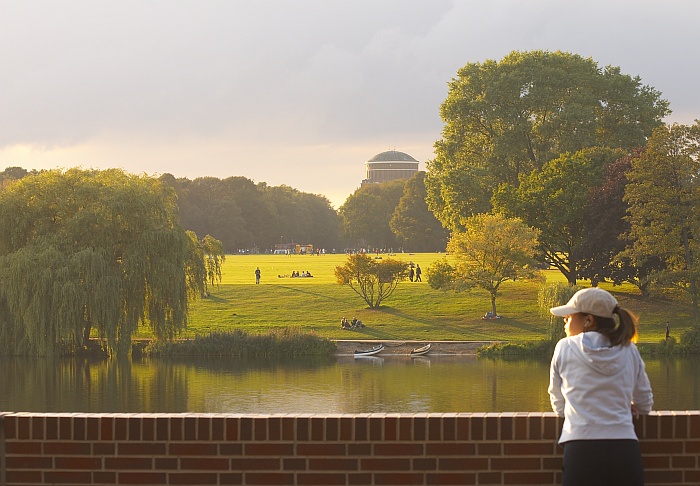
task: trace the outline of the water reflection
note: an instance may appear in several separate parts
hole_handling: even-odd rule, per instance
[[[345,357],[290,362],[218,360],[104,360],[0,358],[0,411],[66,412],[177,412],[256,413],[468,412],[549,411],[549,398],[546,391],[548,379],[548,360],[483,360],[472,357],[425,356],[413,359],[399,356],[355,358]],[[647,369],[653,388],[657,410],[700,409],[700,359],[646,359]]]

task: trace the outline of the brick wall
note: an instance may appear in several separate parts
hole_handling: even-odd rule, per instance
[[[1,413],[0,418],[0,486],[61,484],[248,485],[417,485],[558,484],[561,479],[561,450],[555,445],[562,422],[550,413],[458,414],[350,414],[333,415],[307,414],[253,415],[217,414],[57,414]],[[684,412],[655,412],[636,423],[644,457],[647,485],[700,484],[700,411]]]

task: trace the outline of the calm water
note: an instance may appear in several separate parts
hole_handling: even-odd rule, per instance
[[[112,360],[92,361],[69,359],[0,359],[0,411],[71,412],[167,412],[256,413],[465,412],[549,411],[548,385],[548,361],[526,360],[512,361],[440,356],[411,359],[403,356],[355,359],[348,357],[333,358],[322,362],[256,363],[226,360]],[[654,393],[656,410],[700,409],[700,358],[646,359],[647,369]]]

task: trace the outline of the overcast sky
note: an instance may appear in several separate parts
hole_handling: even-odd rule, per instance
[[[336,208],[357,188],[364,177],[366,160],[391,148],[414,156],[423,170],[443,129],[438,108],[447,95],[447,84],[466,63],[499,60],[513,50],[561,50],[593,58],[600,66],[613,65],[662,92],[674,112],[666,121],[690,124],[700,116],[700,1],[696,0],[392,0],[244,0],[76,1],[0,0],[0,170],[15,165],[28,169],[121,167],[129,172],[192,178],[242,176],[271,185],[285,184],[305,192],[326,195]]]

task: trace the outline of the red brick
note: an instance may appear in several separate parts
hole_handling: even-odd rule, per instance
[[[5,465],[7,470],[14,469],[50,469],[52,466],[52,458],[47,456],[9,456],[5,458]]]
[[[407,470],[410,466],[410,459],[390,458],[377,459],[375,458],[365,458],[361,460],[361,470],[376,471],[384,471],[391,470],[400,471]]]
[[[267,424],[268,430],[268,440],[273,441],[277,441],[282,439],[281,419],[278,417],[270,417]]]
[[[665,470],[661,471],[645,470],[644,473],[645,484],[648,485],[659,484],[664,485],[679,484],[684,484],[682,471]]]
[[[513,417],[499,417],[500,427],[500,439],[505,441],[512,440],[513,436]]]
[[[411,458],[412,465],[411,470],[416,471],[433,471],[437,469],[437,458],[425,458],[419,457],[421,458]]]
[[[128,432],[128,421],[127,417],[115,417],[113,425],[114,428],[113,433],[113,440],[126,440]]]
[[[30,417],[16,417],[16,434],[17,438],[22,439],[30,439]]]
[[[101,417],[100,422],[100,438],[103,440],[114,440],[114,435],[113,419],[108,417]]]
[[[698,456],[672,456],[671,459],[671,469],[692,469],[697,468],[698,464]]]
[[[243,417],[239,419],[239,430],[240,440],[248,441],[253,439],[253,419],[248,417]]]
[[[298,445],[297,446],[297,455],[308,456],[313,456],[324,455],[322,456],[340,455],[345,456],[346,452],[346,444],[317,444],[303,443]]]
[[[128,417],[128,437],[130,441],[138,440],[142,440],[141,431],[141,417]]]
[[[425,485],[476,485],[476,475],[472,473],[427,473]]]
[[[442,421],[441,417],[430,417],[427,419],[428,429],[428,436],[429,440],[433,440],[438,441],[442,440]]]
[[[502,473],[500,472],[478,472],[476,473],[478,484],[481,485],[488,485],[490,484],[499,485],[503,484]]]
[[[480,443],[476,445],[476,450],[475,454],[478,456],[499,456],[503,455],[503,443],[499,442],[495,442],[491,443]]]
[[[684,441],[656,441],[642,440],[640,443],[640,448],[643,454],[663,454],[682,453],[683,451]],[[690,442],[685,442],[686,448]]]
[[[93,478],[94,484],[98,484],[102,485],[107,484],[116,484],[116,473],[112,472],[97,471],[93,473]]]
[[[216,417],[211,419],[211,428],[212,440],[225,440],[225,434],[226,430],[225,425],[225,419],[220,417]]]
[[[87,440],[94,441],[99,439],[100,427],[100,422],[99,418],[95,417],[88,417],[86,421],[87,429],[86,436]]]
[[[285,473],[246,473],[244,476],[244,483],[251,485],[267,485],[271,486],[280,485],[294,485],[294,475]]]
[[[178,467],[178,458],[154,458],[154,470],[176,470]]]
[[[120,455],[161,455],[165,454],[166,448],[166,444],[162,443],[147,443],[141,442],[131,443],[128,442],[124,443],[118,443],[117,453]]]
[[[73,423],[73,433],[72,438],[75,440],[86,440],[86,428],[87,430],[86,421],[86,417],[73,417],[72,421]]]
[[[643,459],[644,469],[668,469],[670,465],[670,456],[644,456]]]
[[[157,417],[156,419],[155,432],[155,436],[156,440],[168,440],[170,437],[170,433],[169,429],[170,423],[170,419],[166,417]]]
[[[8,440],[17,438],[17,418],[10,416],[0,416],[1,421],[0,426],[4,427],[4,434],[5,440]]]
[[[197,427],[198,417],[193,417],[188,416],[183,418],[184,436],[184,440],[197,440]]]
[[[172,472],[168,474],[168,484],[193,485],[214,485],[218,484],[218,477],[216,473],[206,473],[200,472],[194,473],[178,472],[174,473]]]
[[[367,440],[368,436],[368,419],[365,417],[355,417],[354,422],[354,435],[356,441],[362,441]]]
[[[232,470],[266,471],[279,470],[281,469],[280,464],[280,458],[253,458],[245,457],[247,458],[235,459],[231,459],[230,468]]]
[[[228,456],[239,456],[243,454],[243,445],[239,443],[235,443],[231,444],[219,444],[219,455]]]
[[[491,458],[491,469],[502,471],[525,470],[536,470],[540,469],[540,462],[538,458],[525,458],[511,457],[507,458]]]
[[[503,475],[503,484],[506,485],[510,484],[525,485],[529,484],[536,485],[543,485],[554,484],[555,477],[553,473],[545,472],[516,472],[518,473],[505,472]]]
[[[420,485],[424,484],[424,473],[379,473],[374,475],[374,485]]]
[[[92,444],[92,454],[101,456],[114,455],[116,448],[116,444],[109,442],[98,442]]]
[[[5,452],[10,455],[15,454],[19,454],[23,455],[32,454],[38,455],[41,454],[42,448],[41,442],[16,442],[12,441],[7,443],[5,448]]]
[[[44,454],[51,455],[89,455],[91,452],[91,444],[84,442],[46,442],[44,445]]]
[[[267,439],[268,430],[268,422],[267,418],[253,418],[253,424],[254,440],[259,441],[263,441]]]
[[[31,418],[32,430],[32,439],[39,440],[44,439],[44,417],[40,416],[35,416]]]
[[[203,441],[207,441],[211,439],[211,421],[209,417],[198,417],[197,424],[197,440]]]
[[[469,417],[461,416],[456,418],[456,435],[455,439],[460,441],[469,440],[470,436],[470,425],[471,421]]]
[[[427,436],[427,423],[424,417],[413,417],[413,440],[425,440]]]
[[[529,430],[528,437],[530,439],[539,440],[543,438],[542,431],[542,417],[539,415],[529,415],[528,418],[528,426]]]
[[[549,455],[554,453],[555,444],[547,442],[512,443],[505,442],[503,445],[503,451],[506,456],[519,456],[536,455],[540,456],[545,455]]]
[[[325,434],[325,419],[320,417],[313,417],[310,419],[311,433],[311,440],[316,441],[323,441],[325,437],[324,432]]]
[[[344,441],[353,439],[353,419],[348,417],[341,417],[339,421],[339,439]]]
[[[411,440],[413,437],[413,421],[411,417],[400,417],[398,420],[398,440]]]
[[[168,449],[168,454],[182,456],[216,456],[218,453],[218,448],[217,444],[211,443],[183,443],[170,443]]]
[[[239,440],[239,420],[235,418],[227,418],[225,421],[225,439],[231,441],[235,441]]]
[[[325,441],[337,441],[339,438],[339,424],[340,420],[336,417],[326,417],[326,424]]]
[[[449,443],[431,443],[425,444],[425,454],[431,456],[437,455],[438,456],[465,455],[474,455],[476,450],[476,444],[472,443],[456,442],[451,442]],[[416,454],[422,454],[417,449]]]
[[[361,472],[363,473],[349,473],[347,476],[349,485],[358,485],[365,486],[371,484],[372,478],[372,474]]]
[[[456,440],[456,417],[443,417],[442,425],[443,431],[443,441],[452,441]]]
[[[373,446],[373,451],[375,456],[422,456],[424,452],[424,445],[419,443],[375,443]]]
[[[700,441],[696,440],[687,440],[689,441],[685,441],[685,452],[697,454],[700,453]],[[678,442],[674,442],[675,445],[679,445],[682,443]]]
[[[369,426],[369,441],[380,441],[384,438],[382,437],[383,429],[383,418],[374,417],[370,419],[368,424]]]
[[[290,444],[260,443],[250,443],[244,445],[244,454],[254,456],[290,456],[294,454],[294,446]]]
[[[296,484],[301,485],[318,485],[322,486],[327,485],[346,485],[346,475],[343,473],[338,473],[334,474],[330,473],[301,473],[297,475],[297,480]]]
[[[151,469],[153,468],[153,458],[115,457],[109,457],[104,459],[105,469],[115,470],[116,469],[129,470],[136,469],[140,470]]]
[[[97,457],[56,457],[54,460],[54,468],[58,470],[65,469],[75,469],[79,470],[83,469],[92,470],[96,470],[101,468],[101,459]]]
[[[485,436],[486,440],[499,440],[499,422],[498,417],[485,417]]]
[[[281,439],[288,441],[295,440],[296,434],[296,428],[295,419],[292,417],[283,417],[281,420],[282,435]]]
[[[118,484],[145,484],[152,485],[167,484],[167,474],[162,472],[121,472],[117,474],[117,480]]]
[[[489,460],[486,458],[480,458],[440,458],[438,461],[438,467],[440,471],[447,470],[447,471],[462,470],[477,471],[489,469]]]
[[[243,475],[240,473],[223,473],[219,475],[219,484],[224,485],[243,485]]]
[[[223,458],[196,458],[180,458],[180,468],[184,470],[228,470],[229,466],[229,459]]]
[[[316,471],[320,470],[325,471],[358,471],[358,459],[342,459],[338,458],[326,459],[327,458],[308,459],[308,469],[312,471]]]
[[[484,436],[484,422],[482,417],[472,417],[470,424],[470,440],[483,440]]]
[[[44,475],[44,482],[51,484],[92,484],[92,474],[89,472],[79,472],[73,471],[69,472],[51,471],[47,471]]]
[[[46,440],[54,440],[58,439],[59,430],[58,429],[58,417],[52,416],[46,418],[45,426],[46,428]]]
[[[282,469],[286,471],[303,471],[307,470],[307,460],[303,458],[284,458],[282,461]]]
[[[171,441],[178,441],[183,440],[184,436],[184,421],[183,417],[170,417],[169,420],[169,436],[168,436]]]
[[[42,479],[42,471],[27,471],[21,470],[17,471],[11,470],[7,471],[5,479],[9,484],[32,483],[41,483]]]
[[[151,441],[155,439],[155,419],[148,417],[142,419],[141,423],[142,427],[142,439],[146,441]]]
[[[359,444],[355,443],[349,443],[347,446],[347,456],[366,456],[371,455],[372,445],[368,443],[361,443]]]

